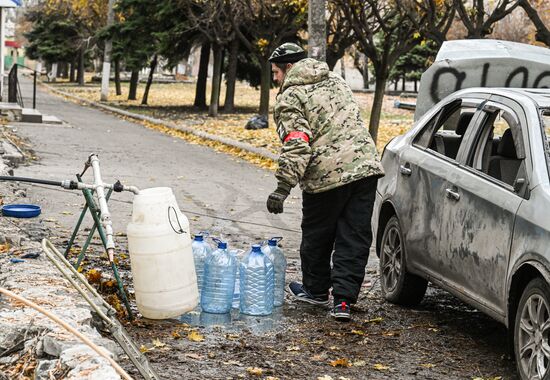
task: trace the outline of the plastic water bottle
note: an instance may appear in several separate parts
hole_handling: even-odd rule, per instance
[[[194,260],[196,274],[199,293],[199,297],[202,289],[204,274],[204,266],[206,261],[208,257],[212,252],[212,248],[204,239],[205,233],[201,232],[198,234],[196,234],[192,243],[192,249]]]
[[[204,269],[204,279],[201,298],[201,306],[203,311],[211,313],[228,313],[231,309],[233,298],[237,266],[237,261],[235,257],[228,252],[227,243],[217,240],[218,248],[207,258]]]
[[[274,271],[272,262],[261,250],[261,245],[253,245],[251,250],[244,257],[240,265],[240,309],[241,313],[251,315],[267,315],[271,314],[273,310],[274,284]]]
[[[233,299],[232,308],[237,309],[239,309],[240,305],[240,263],[242,256],[244,252],[243,250],[231,250],[230,253],[236,258],[237,262],[237,269]]]
[[[267,245],[262,246],[262,252],[272,261],[274,269],[274,306],[279,307],[284,304],[285,290],[285,281],[287,261],[281,248],[278,247],[278,243],[283,237],[273,237],[267,241]]]

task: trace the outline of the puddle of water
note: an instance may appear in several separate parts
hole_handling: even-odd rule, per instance
[[[181,323],[185,323],[191,326],[204,328],[208,331],[221,329],[229,333],[237,333],[244,330],[250,331],[253,334],[258,335],[270,332],[276,332],[285,330],[288,326],[292,319],[296,319],[297,316],[326,314],[327,313],[304,304],[304,307],[298,307],[292,304],[286,304],[281,307],[274,308],[273,313],[266,316],[253,316],[241,314],[238,309],[232,309],[231,313],[221,314],[217,314],[202,312],[200,307],[177,318]]]
[[[228,332],[239,332],[246,329],[254,334],[262,334],[267,332],[271,332],[279,330],[283,328],[286,320],[285,311],[285,307],[275,308],[272,314],[265,316],[253,316],[241,314],[238,309],[232,309],[231,313],[219,314],[208,313],[201,311],[200,307],[179,317],[178,320],[191,326],[203,327],[207,330],[222,329]]]

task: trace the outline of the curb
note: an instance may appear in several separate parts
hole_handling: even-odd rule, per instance
[[[97,102],[92,101],[80,97],[57,89],[43,82],[39,83],[49,90],[55,93],[92,106],[101,109],[120,115],[143,121],[159,124],[172,129],[184,132],[209,140],[216,142],[254,154],[266,159],[274,161],[278,161],[278,155],[277,155],[266,149],[253,146],[253,145],[233,140],[228,138],[222,137],[205,132],[195,130],[185,126],[180,126],[175,123],[152,117],[138,114],[123,110]]]

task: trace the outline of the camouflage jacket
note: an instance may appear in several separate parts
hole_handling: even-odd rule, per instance
[[[374,143],[360,116],[359,108],[347,83],[339,76],[329,71],[327,64],[310,58],[297,62],[288,70],[278,95],[274,111],[274,116],[279,136],[283,144],[278,162],[278,168],[275,175],[278,180],[293,188],[298,182],[305,192],[317,194],[369,176],[382,176],[383,172]]]

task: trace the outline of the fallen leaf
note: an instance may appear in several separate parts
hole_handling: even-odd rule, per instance
[[[434,328],[428,328],[428,331],[436,332],[440,331],[438,329]]]
[[[354,362],[351,364],[355,367],[364,367],[366,365],[366,361],[362,360],[359,360]]]
[[[140,351],[141,353],[145,353],[149,351],[149,350],[145,345],[141,345],[140,347]]]
[[[4,243],[6,244],[1,244],[0,247],[0,253],[5,253],[9,251],[10,247],[9,243]]]
[[[174,339],[181,339],[182,337],[180,333],[176,330],[173,330],[171,334]]]
[[[330,376],[328,375],[324,375],[316,378],[318,379],[316,380],[332,380],[334,379]]]
[[[233,365],[240,366],[243,364],[238,361],[233,360],[229,360],[231,361],[222,362],[222,364],[227,365]]]
[[[89,283],[92,284],[99,284],[101,281],[102,273],[99,271],[95,269],[91,269],[86,273],[86,277]]]
[[[68,211],[62,211],[61,214],[66,215],[73,215],[73,213]]]
[[[261,368],[257,367],[249,367],[246,369],[249,374],[256,376],[261,376],[263,374],[263,370]]]
[[[192,353],[186,353],[185,355],[186,357],[198,360],[203,360],[204,358],[204,357],[198,354]]]
[[[194,330],[189,332],[187,338],[191,341],[197,342],[201,342],[205,339],[203,335],[198,332]]]
[[[369,320],[364,321],[367,323],[379,323],[383,321],[383,318],[381,317],[376,317],[378,318],[374,318]]]
[[[425,364],[420,364],[421,367],[427,368],[429,369],[435,367],[435,365],[430,363],[423,363]]]
[[[390,369],[390,367],[379,363],[377,363],[373,365],[373,368],[380,371],[384,371]]]
[[[348,360],[347,358],[341,358],[330,362],[329,364],[334,367],[349,367],[352,365]]]
[[[300,347],[298,346],[288,346],[287,348],[286,346],[286,351],[300,351]]]
[[[361,330],[352,330],[351,333],[357,335],[361,335],[361,336],[365,335],[365,332]]]
[[[165,347],[166,345],[166,344],[162,342],[158,339],[153,339],[152,342],[153,346],[159,348]]]
[[[271,376],[268,376],[264,379],[267,380],[281,380],[277,377]]]

